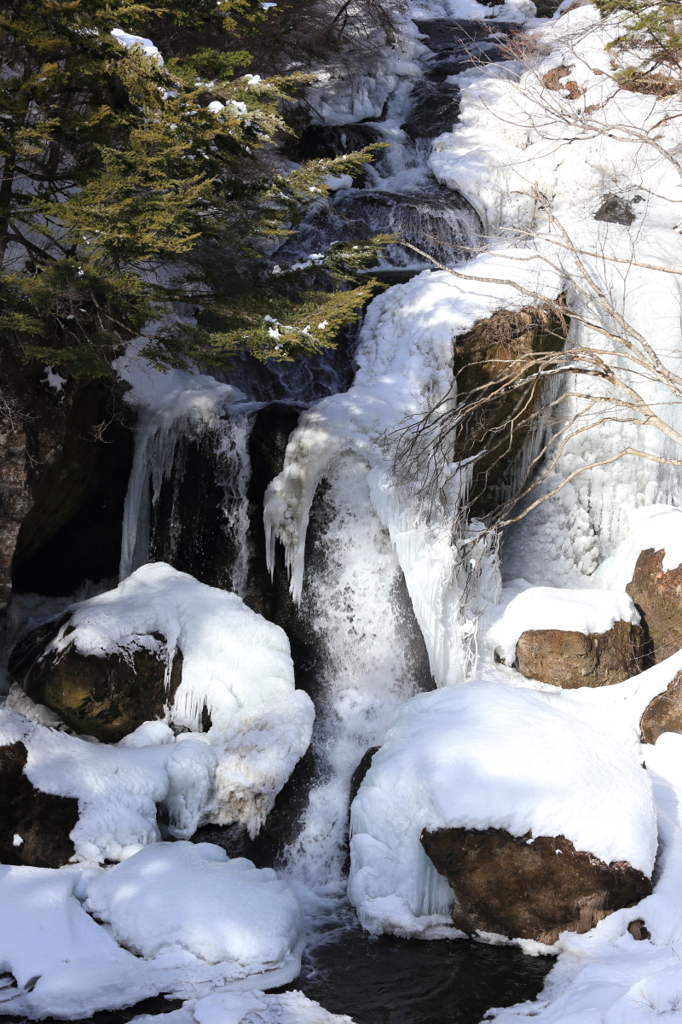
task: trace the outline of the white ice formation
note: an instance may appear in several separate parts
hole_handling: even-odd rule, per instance
[[[242,821],[255,836],[278,793],[310,742],[314,712],[310,697],[296,689],[288,639],[283,630],[247,607],[237,595],[204,584],[162,562],[144,565],[117,587],[72,607],[70,618],[48,648],[58,654],[71,646],[84,655],[128,654],[138,646],[153,642],[152,632],[165,636],[168,656],[167,679],[176,649],[183,653],[182,678],[166,717],[171,724],[188,730],[178,737],[194,749],[209,744],[200,757],[217,760],[212,797],[201,810],[203,819],[219,823]],[[212,724],[207,733],[200,732],[203,707],[207,708]],[[152,744],[160,741],[149,735]]]
[[[277,537],[285,546],[294,598],[300,599],[303,580],[306,530],[316,488],[342,454],[351,452],[366,465],[371,502],[394,546],[428,650],[433,674],[438,684],[463,681],[467,671],[466,640],[471,636],[471,623],[463,622],[456,575],[460,557],[452,542],[451,517],[464,483],[454,463],[446,507],[427,516],[413,496],[413,490],[396,480],[388,438],[439,403],[454,400],[453,339],[499,308],[519,309],[528,299],[502,280],[516,276],[528,289],[555,298],[560,288],[560,277],[531,254],[520,258],[507,250],[483,255],[462,268],[459,278],[444,272],[424,273],[378,297],[368,309],[355,358],[359,368],[350,391],[323,399],[304,414],[288,444],[283,471],[271,484],[266,499],[265,518],[271,566]]]

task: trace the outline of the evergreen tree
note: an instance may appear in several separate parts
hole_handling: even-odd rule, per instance
[[[161,5],[119,0],[0,0],[0,39],[4,68],[0,84],[0,320],[7,344],[80,378],[107,374],[123,343],[152,321],[161,325],[152,335],[147,353],[161,366],[181,364],[191,359],[214,365],[239,348],[266,357],[288,358],[332,344],[339,327],[353,319],[376,285],[357,282],[356,271],[372,260],[381,241],[334,248],[316,264],[314,278],[303,270],[273,274],[261,255],[269,242],[285,237],[306,204],[325,193],[328,173],[357,173],[372,154],[368,151],[331,161],[314,161],[286,174],[276,172],[275,144],[288,129],[278,110],[282,100],[296,95],[306,81],[300,76],[263,80],[237,73],[251,58],[233,46],[236,19],[250,25],[267,16],[260,3],[249,0],[198,0],[187,15],[177,0]],[[195,30],[211,22],[210,46],[193,45],[190,53],[164,62],[152,46],[128,36],[160,15]],[[191,303],[198,326],[177,322],[178,303]],[[231,36],[231,49],[215,46],[216,25]]]

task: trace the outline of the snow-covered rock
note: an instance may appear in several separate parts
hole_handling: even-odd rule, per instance
[[[160,839],[157,817],[159,807],[167,812],[171,833],[182,838],[192,836],[212,795],[217,757],[210,745],[186,733],[176,738],[165,723],[154,723],[156,735],[143,737],[142,745],[118,746],[90,742],[29,720],[19,713],[2,708],[0,712],[0,747],[23,742],[28,754],[24,772],[29,782],[42,793],[78,799],[78,820],[70,834],[77,862],[121,861],[144,846]]]
[[[649,878],[653,869],[657,839],[651,783],[634,756],[589,722],[566,714],[534,692],[481,681],[419,695],[398,710],[382,748],[375,755],[351,809],[351,867],[348,892],[363,925],[370,931],[407,935],[448,933],[453,896],[444,878],[439,877],[420,844],[421,831],[448,828],[503,829],[512,836],[564,836],[580,851],[591,854],[606,864],[623,861]]]
[[[162,1015],[142,1015],[134,1018],[129,1024],[239,1024],[243,1021],[250,1023],[257,1020],[261,1024],[354,1024],[349,1016],[329,1013],[315,1001],[309,999],[301,992],[295,990],[277,995],[254,991],[245,992],[233,991],[219,993],[196,1000],[188,1000],[181,1009]]]
[[[654,506],[640,512],[635,518],[634,527],[629,535],[595,572],[595,581],[608,581],[607,585],[625,588],[642,613],[649,635],[654,661],[661,661],[682,648],[682,509],[668,506]]]
[[[558,589],[546,587],[528,587],[512,598],[488,633],[488,641],[496,656],[507,664],[515,666],[525,677],[568,688],[618,683],[634,675],[641,669],[644,650],[644,632],[640,625],[640,615],[631,598],[620,591]]]
[[[223,848],[207,843],[155,843],[109,870],[97,873],[86,886],[85,909],[97,919],[109,925],[113,936],[120,945],[145,958],[151,958],[169,948],[183,948],[208,963],[232,961],[247,969],[264,970],[278,965],[294,952],[301,938],[302,922],[301,908],[292,890],[268,868],[258,869],[245,858],[228,859]]]
[[[162,562],[144,565],[114,589],[71,607],[69,616],[42,653],[58,671],[61,659],[74,652],[93,665],[100,658],[104,674],[108,658],[131,661],[140,649],[164,654],[166,684],[169,688],[176,650],[182,653],[182,676],[168,695],[167,721],[201,745],[209,744],[202,760],[217,759],[211,801],[201,808],[204,819],[222,823],[241,820],[255,835],[279,792],[309,744],[314,714],[313,704],[305,692],[296,690],[288,639],[283,630],[248,608],[237,595],[210,587]],[[204,709],[212,723],[206,734],[201,732]],[[160,647],[158,636],[165,638]]]

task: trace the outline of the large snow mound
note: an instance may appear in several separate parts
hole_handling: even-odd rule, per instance
[[[351,865],[348,894],[367,930],[408,935],[442,930],[453,897],[446,882],[436,872],[420,844],[421,830],[454,827],[505,829],[515,836],[566,836],[579,851],[589,852],[605,862],[625,861],[650,877],[656,853],[657,835],[651,784],[634,755],[587,721],[565,713],[528,689],[515,689],[491,682],[477,681],[416,696],[397,712],[382,748],[378,751],[351,807]]]
[[[640,616],[632,600],[627,594],[615,590],[559,589],[547,587],[531,587],[516,595],[507,605],[503,613],[488,632],[488,640],[509,665],[514,662],[516,645],[523,632],[530,630],[556,630],[580,632],[587,635],[604,633],[611,629],[618,620],[639,625]]]
[[[195,999],[232,985],[240,989],[275,987],[289,983],[300,971],[300,911],[292,891],[269,871],[259,872],[247,861],[230,868],[222,850],[203,844],[193,858],[182,851],[174,856],[165,844],[145,849],[123,865],[108,869],[0,867],[0,962],[11,977],[0,991],[0,1004],[4,1013],[24,1015],[32,1019],[50,1016],[68,1019],[87,1017],[98,1010],[125,1007],[162,992],[174,998]],[[150,952],[149,958],[138,957],[118,944],[110,926],[98,924],[83,906],[89,895],[98,912],[115,920],[123,908],[129,923],[122,927]],[[192,952],[196,948],[224,958],[215,964]],[[115,875],[121,867],[127,870],[126,876]]]
[[[207,820],[220,822],[243,821],[254,835],[272,806],[276,796],[310,742],[314,712],[312,701],[303,691],[296,690],[288,637],[282,629],[248,608],[237,595],[199,583],[196,579],[161,562],[142,566],[116,588],[73,606],[70,619],[47,649],[60,653],[72,646],[82,654],[101,657],[118,652],[124,654],[144,642],[144,637],[158,631],[167,639],[168,677],[176,647],[183,653],[182,679],[168,714],[169,722],[200,736],[211,745],[218,757],[213,805],[205,810]],[[213,722],[207,734],[200,734],[203,707],[207,708]]]
[[[637,561],[641,552],[649,549],[665,552],[662,565],[664,573],[676,568],[682,563],[682,509],[675,507],[657,505],[639,511],[634,517],[635,523],[631,533],[599,567],[592,578],[599,585],[624,590],[633,577]]]
[[[300,939],[302,924],[301,910],[293,891],[270,868],[256,869],[251,861],[241,858],[229,860],[223,848],[207,843],[154,843],[106,872],[98,873],[87,887],[85,909],[110,926],[113,935],[119,944],[146,958],[153,957],[166,948],[177,946],[210,963],[232,960],[247,968],[257,964],[259,969],[278,964],[294,951]]]

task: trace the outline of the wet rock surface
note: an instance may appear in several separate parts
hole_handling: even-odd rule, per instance
[[[182,652],[175,651],[168,688],[165,682],[167,655],[165,638],[158,632],[142,638],[124,651],[101,657],[81,654],[72,642],[63,652],[46,650],[63,626],[68,637],[68,615],[55,622],[45,624],[28,635],[16,646],[9,660],[9,673],[33,701],[49,708],[77,733],[93,736],[102,741],[117,742],[144,722],[163,718],[165,706],[171,703],[181,680],[182,670]]]
[[[411,95],[412,104],[406,121],[400,126],[411,139],[433,139],[445,132],[452,131],[459,117],[460,103],[460,87],[441,84],[437,85],[426,79],[416,82]]]
[[[21,865],[48,868],[57,868],[67,863],[74,854],[74,844],[68,836],[78,821],[78,799],[43,793],[35,788],[24,773],[27,760],[27,750],[22,742],[0,746],[0,861],[5,864]]]
[[[435,82],[441,82],[450,75],[457,74],[468,68],[503,59],[504,54],[503,49],[509,35],[519,27],[512,24],[495,21],[494,26],[486,24],[485,20],[469,21],[453,19],[426,19],[415,21],[419,30],[426,37],[426,43],[435,55],[425,68],[425,78]]]
[[[8,345],[0,355],[3,403],[0,412],[0,456],[4,472],[0,484],[0,607],[7,605],[12,589],[55,595],[67,595],[86,580],[97,581],[116,575],[120,555],[123,505],[132,458],[132,433],[129,414],[117,394],[100,380],[81,385],[66,381],[58,391],[45,378],[45,368],[22,363]]]
[[[651,643],[651,654],[654,663],[659,663],[682,647],[682,566],[664,572],[662,565],[665,553],[651,548],[642,551],[639,555],[631,582],[627,585],[626,590],[638,608],[646,625]]]
[[[610,630],[601,634],[584,634],[580,632],[553,629],[541,630],[528,630],[521,634],[516,646],[516,663],[519,670],[525,677],[569,689],[585,686],[595,687],[617,683],[629,678],[642,670],[647,636],[643,627],[618,620]]]
[[[651,881],[624,861],[607,864],[588,853],[576,851],[572,842],[564,837],[514,837],[504,830],[452,828],[422,833],[422,844],[438,871],[446,877],[456,896],[452,917],[457,927],[469,934],[481,931],[553,944],[564,929],[583,934],[615,910],[632,905],[651,893]]]
[[[682,733],[682,672],[679,672],[668,685],[665,691],[653,699],[646,708],[640,720],[640,732],[643,743],[654,744],[660,735],[665,732]]]

